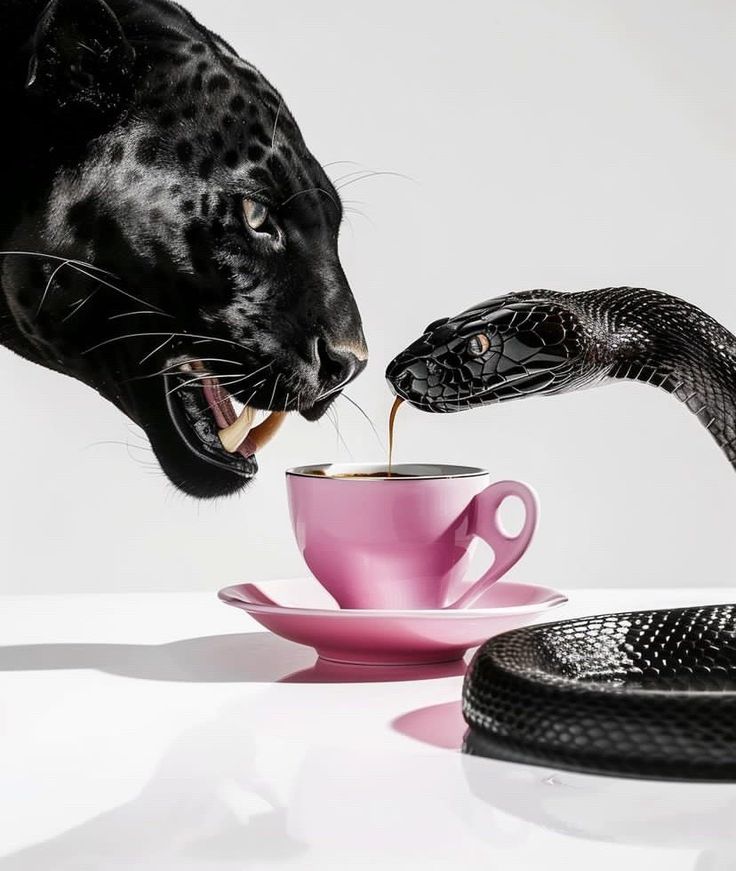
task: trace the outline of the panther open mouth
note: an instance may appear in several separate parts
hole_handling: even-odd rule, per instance
[[[258,417],[263,411],[250,405],[244,405],[231,395],[218,376],[208,371],[200,360],[181,364],[165,378],[167,405],[171,419],[181,439],[197,456],[209,463],[237,473],[246,478],[252,477],[257,471],[255,455],[273,439],[283,424],[287,415],[286,411],[265,412],[266,418],[258,423]]]
[[[343,379],[335,378],[331,385],[307,370],[297,370],[274,358],[264,365],[264,357],[239,364],[238,374],[218,367],[214,357],[199,357],[179,347],[175,355],[159,362],[165,369],[129,378],[119,378],[134,368],[117,358],[115,382],[107,380],[101,391],[143,429],[165,474],[177,488],[197,498],[215,498],[234,494],[254,479],[259,469],[256,456],[276,437],[288,417],[294,413],[310,422],[320,419],[342,391]],[[261,374],[268,376],[254,384],[254,377]]]

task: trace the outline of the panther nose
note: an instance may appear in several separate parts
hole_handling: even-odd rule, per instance
[[[351,381],[365,368],[366,360],[360,358],[350,350],[332,345],[322,338],[318,338],[316,345],[316,356],[319,369],[319,376],[322,383],[326,385],[338,385],[347,384]]]

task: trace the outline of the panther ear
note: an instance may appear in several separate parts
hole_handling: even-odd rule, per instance
[[[120,109],[130,91],[135,53],[126,39],[119,21],[114,13],[103,0],[51,0],[40,17],[34,37],[26,87],[29,91],[47,97],[60,109],[80,109],[108,115]]]

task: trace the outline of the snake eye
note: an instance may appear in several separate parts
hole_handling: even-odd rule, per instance
[[[487,335],[483,333],[474,336],[468,341],[467,350],[470,356],[477,357],[481,356],[487,352],[490,348],[491,343]]]
[[[246,222],[251,229],[255,231],[261,230],[269,219],[269,210],[264,204],[253,199],[245,198],[243,201],[243,214]]]

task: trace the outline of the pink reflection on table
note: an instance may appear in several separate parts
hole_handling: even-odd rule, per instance
[[[394,720],[391,725],[394,730],[410,738],[435,747],[460,751],[467,726],[462,716],[461,702],[459,700],[417,709],[402,715]]]

